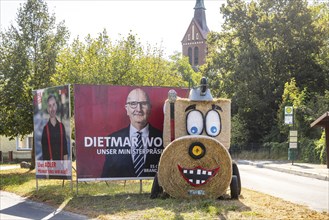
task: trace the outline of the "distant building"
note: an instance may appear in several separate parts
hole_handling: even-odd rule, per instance
[[[31,160],[31,154],[33,142],[33,138],[32,134],[23,137],[21,136],[16,137],[16,139],[12,140],[4,136],[0,136],[0,162],[9,162],[23,160]]]
[[[207,47],[206,40],[209,30],[207,26],[206,19],[204,0],[196,0],[196,4],[194,8],[194,16],[183,38],[182,43],[182,51],[183,56],[188,56],[189,62],[193,68],[193,69],[197,71],[199,66],[205,63],[205,59],[207,54]]]

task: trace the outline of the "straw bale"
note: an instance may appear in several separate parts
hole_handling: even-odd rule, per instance
[[[189,106],[195,104],[197,110],[201,111],[205,115],[210,110],[213,104],[217,105],[221,107],[222,111],[218,111],[220,115],[221,119],[222,127],[221,132],[218,136],[213,138],[221,142],[228,150],[230,146],[231,130],[231,102],[229,99],[225,99],[219,98],[212,101],[191,101],[188,99],[180,98],[178,97],[175,103],[175,138],[183,137],[188,134],[186,130],[186,118],[187,112],[184,110]],[[167,99],[165,106],[164,124],[163,135],[163,139],[165,148],[171,141],[170,138],[170,105]],[[205,130],[201,135],[206,135]]]
[[[158,173],[159,183],[168,194],[176,198],[217,198],[224,194],[230,184],[232,176],[232,160],[226,148],[218,141],[207,136],[186,136],[176,139],[167,146],[162,154],[159,164],[159,168]],[[197,167],[200,167],[206,170],[211,170],[219,167],[218,173],[209,179],[209,181],[203,185],[195,186],[190,185],[183,177],[178,168],[178,165],[187,169],[193,169]],[[206,151],[204,156],[199,159],[193,159],[189,154],[189,147],[196,142],[202,143],[205,147]],[[204,195],[189,195],[190,191],[194,192],[198,191],[204,193]]]

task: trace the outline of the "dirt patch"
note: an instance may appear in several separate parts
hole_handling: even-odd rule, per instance
[[[271,196],[257,192],[245,189],[243,191],[239,201],[245,205],[249,209],[241,212],[229,213],[227,214],[228,219],[244,219],[251,217],[251,219],[317,219],[322,220],[329,219],[329,213],[321,212],[314,211],[309,209],[305,206],[299,205]]]

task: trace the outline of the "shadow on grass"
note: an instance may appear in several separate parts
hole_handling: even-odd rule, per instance
[[[0,188],[3,189],[4,189],[9,186],[11,186],[20,185],[28,182],[34,179],[35,179],[35,173],[32,172],[34,171],[23,169],[16,169],[14,170],[6,171],[2,171],[1,174]]]
[[[93,218],[103,216],[114,216],[112,215],[121,216],[133,216],[143,213],[143,218],[147,218],[147,216],[152,219],[156,218],[177,219],[187,219],[182,214],[190,213],[192,218],[195,214],[202,216],[207,215],[221,219],[225,219],[229,211],[239,212],[250,211],[250,208],[238,200],[231,200],[227,194],[222,199],[216,200],[209,199],[197,200],[186,200],[171,198],[166,198],[150,199],[150,193],[116,193],[118,194],[106,195],[97,195],[93,196],[85,194],[76,196],[69,201],[68,206],[83,211],[79,213]]]
[[[150,199],[150,195],[152,183],[150,180],[143,181],[143,193],[139,193],[140,189],[140,181],[112,181],[107,184],[104,182],[97,182],[79,183],[78,188],[78,194],[76,194],[77,185],[75,181],[72,182],[73,188],[72,190],[70,180],[65,180],[62,188],[63,180],[39,180],[39,190],[36,192],[35,183],[35,174],[28,171],[9,172],[11,173],[1,173],[1,189],[6,189],[6,187],[11,187],[10,191],[15,192],[20,191],[20,194],[32,200],[48,204],[56,208],[63,206],[65,210],[88,216],[89,218],[104,217],[104,219],[111,215],[119,217],[133,218],[136,214],[138,218],[146,218],[153,219],[157,218],[176,219],[187,219],[186,214],[192,218],[202,217],[206,215],[218,219],[224,219],[228,212],[239,212],[250,211],[250,208],[238,200],[230,200],[228,195],[219,200],[186,200],[170,198],[162,199]],[[27,187],[23,190],[17,190],[21,187]]]
[[[34,197],[33,200],[40,200],[54,206],[59,206],[66,200],[68,201],[64,209],[93,218],[97,217],[106,219],[109,216],[125,217],[138,219],[142,218],[146,218],[186,219],[186,215],[190,215],[193,219],[195,215],[215,217],[221,219],[225,219],[229,211],[238,212],[250,211],[250,208],[238,200],[231,200],[228,195],[224,195],[221,199],[217,200],[206,199],[202,200],[185,200],[172,198],[160,199],[150,199],[150,189],[153,181],[143,181],[143,193],[138,193],[140,185],[139,181],[112,181],[107,184],[104,182],[97,182],[79,183],[78,190],[78,194],[76,194],[76,184],[72,192],[68,180],[63,189],[60,184],[54,185],[42,185],[38,192],[31,193],[30,198]]]

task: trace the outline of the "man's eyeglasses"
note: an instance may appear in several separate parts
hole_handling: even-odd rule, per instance
[[[145,107],[149,105],[149,102],[145,101],[140,102],[134,101],[130,102],[125,103],[128,105],[133,109],[135,109],[137,106],[138,105],[142,106],[140,107]]]

